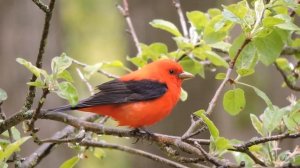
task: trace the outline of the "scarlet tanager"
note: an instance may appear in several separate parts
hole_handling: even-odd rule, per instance
[[[100,91],[92,96],[81,101],[75,106],[68,105],[48,110],[49,111],[55,111],[78,110],[86,112],[90,112],[99,114],[109,116],[118,121],[120,126],[128,126],[134,128],[138,128],[151,125],[159,121],[169,115],[174,106],[176,105],[179,99],[183,80],[188,79],[193,77],[193,75],[184,71],[180,64],[172,60],[166,59],[158,60],[146,65],[140,69],[123,76],[119,78],[102,84],[97,87]]]

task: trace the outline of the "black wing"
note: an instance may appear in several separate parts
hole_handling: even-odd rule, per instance
[[[149,100],[157,98],[163,95],[168,89],[166,84],[156,81],[151,80],[127,81],[121,81],[117,79],[112,81],[107,82],[97,87],[100,91],[92,96],[79,102],[76,106],[73,107],[69,106],[65,106],[54,109],[50,109],[49,111],[61,111],[73,109],[77,109],[94,106],[99,105],[116,104],[133,102]]]

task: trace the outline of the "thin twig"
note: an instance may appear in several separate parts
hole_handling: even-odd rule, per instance
[[[287,133],[282,133],[284,134],[275,135],[267,137],[260,138],[254,139],[244,143],[244,144],[239,145],[235,145],[234,148],[238,150],[243,150],[243,149],[251,147],[251,146],[260,144],[265,143],[270,141],[274,141],[278,140],[287,139],[287,138],[292,139],[298,138],[300,137],[300,133],[291,134]]]
[[[284,80],[287,86],[292,90],[296,91],[300,91],[300,87],[296,86],[293,84],[291,82],[288,78],[288,77],[285,73],[279,66],[275,61],[274,64],[276,68],[280,73]]]
[[[94,90],[92,86],[87,80],[82,73],[79,68],[76,68],[76,70],[78,74],[81,79],[86,85],[91,95],[95,94],[94,93]]]
[[[118,4],[117,7],[120,12],[124,17],[126,21],[129,28],[130,35],[131,35],[138,52],[138,57],[142,52],[142,50],[140,46],[140,43],[135,30],[131,19],[129,13],[129,6],[127,0],[123,0],[123,6]]]
[[[186,21],[182,10],[180,0],[172,0],[174,5],[177,10],[177,11],[179,18],[180,22],[184,37],[188,38],[188,33]]]
[[[240,54],[245,47],[251,42],[251,40],[250,38],[246,38],[234,57],[230,62],[229,64],[229,68],[227,69],[226,76],[222,82],[219,86],[210,102],[208,107],[205,113],[207,114],[205,115],[209,115],[211,114],[222,91],[225,85],[229,79],[235,65],[236,61],[240,55]],[[188,130],[186,131],[182,137],[184,139],[188,138],[195,131],[201,126],[203,125],[203,123],[201,119],[198,120],[192,123]]]
[[[206,152],[199,143],[195,142],[195,146],[200,150],[206,159],[214,165],[218,167],[225,167],[238,168],[241,166],[228,162],[228,161],[226,162],[222,161]]]
[[[41,68],[42,66],[43,55],[44,55],[46,45],[50,27],[50,23],[52,16],[52,12],[54,8],[55,2],[55,0],[51,0],[49,4],[49,10],[46,12],[45,17],[44,25],[41,39],[38,53],[36,61],[36,67]],[[31,85],[30,87],[29,85],[28,93],[26,97],[25,103],[20,112],[24,112],[30,109],[33,103],[33,101],[35,97],[36,87]],[[37,78],[35,75],[32,75],[30,82],[34,82]],[[34,0],[36,1],[32,1],[40,7],[37,2],[41,2]]]
[[[248,149],[244,150],[244,153],[248,155],[255,163],[260,165],[264,167],[268,166],[264,163],[264,162],[259,159],[251,152],[249,151],[251,150]]]
[[[96,142],[84,140],[78,144],[84,146],[88,146],[105,148],[118,150],[133,154],[140,156],[142,156],[150,159],[161,163],[172,167],[181,168],[188,168],[187,166],[180,164],[162,157],[155,155],[151,153],[146,152],[142,150],[132,148],[125,146],[103,142]]]
[[[33,114],[31,119],[28,124],[28,130],[25,131],[32,131],[32,133],[35,133],[39,130],[34,126],[35,124],[35,122],[38,118],[39,112],[40,114],[41,109],[43,106],[47,96],[49,93],[49,92],[48,88],[44,88],[46,89],[43,89],[43,93],[40,99],[37,107]]]
[[[50,12],[49,11],[49,7],[39,0],[32,0],[40,9],[46,13]]]
[[[102,74],[109,78],[114,78],[115,79],[119,78],[119,77],[113,74],[111,74],[107,72],[100,69],[97,71],[97,72]],[[76,64],[81,66],[84,67],[88,66],[88,65],[78,61],[74,59],[71,60]]]

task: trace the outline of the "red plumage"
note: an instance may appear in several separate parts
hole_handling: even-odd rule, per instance
[[[123,76],[120,78],[103,84],[98,87],[100,91],[91,97],[81,101],[74,107],[66,106],[59,108],[53,109],[50,111],[60,111],[74,109],[82,111],[95,113],[112,117],[119,122],[119,125],[128,126],[135,128],[151,125],[159,121],[169,115],[172,110],[179,100],[181,89],[182,80],[193,77],[193,75],[183,71],[182,67],[176,61],[165,59],[150,63],[142,68],[133,72]]]

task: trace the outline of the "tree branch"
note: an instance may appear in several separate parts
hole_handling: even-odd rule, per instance
[[[275,61],[274,64],[276,68],[280,73],[284,80],[287,86],[292,90],[296,91],[300,91],[300,87],[296,86],[293,84],[291,82],[288,78],[288,77],[285,73],[279,66]]]
[[[200,150],[206,159],[214,165],[218,167],[225,167],[238,168],[241,166],[234,164],[233,164],[229,162],[224,162],[215,157],[210,155],[210,154],[205,151],[199,143],[195,142],[195,146]]]
[[[188,33],[186,21],[182,10],[180,0],[172,0],[174,5],[177,10],[177,11],[179,18],[180,22],[184,37],[188,37]]]
[[[45,12],[45,18],[43,30],[38,53],[36,61],[36,67],[41,68],[42,66],[43,55],[44,55],[46,44],[50,26],[50,22],[52,17],[52,12],[54,8],[55,2],[55,0],[51,0],[49,4],[49,6],[46,12],[44,11],[45,5],[44,5],[38,0],[33,0],[34,3]],[[34,86],[29,86],[28,93],[26,97],[25,103],[20,112],[24,112],[30,109],[33,103],[35,96],[36,87]],[[32,75],[30,82],[34,82],[37,78],[35,75]]]
[[[51,153],[51,151],[59,144],[53,143],[44,143],[29,156],[22,162],[21,167],[22,168],[29,168],[34,167],[43,159]],[[76,130],[74,127],[70,126],[66,126],[65,128],[60,131],[55,133],[51,138],[52,139],[60,139],[68,137],[71,134]],[[101,116],[98,115],[89,115],[91,116],[83,117],[82,120],[92,122],[96,120]]]
[[[129,29],[130,35],[131,35],[138,52],[138,57],[141,54],[142,50],[140,46],[140,43],[135,30],[131,19],[129,13],[129,6],[127,0],[123,0],[123,6],[118,4],[117,7],[118,9],[125,19]]]
[[[39,0],[32,0],[40,9],[46,13],[48,13],[50,11],[49,7]]]
[[[140,156],[142,156],[150,159],[172,167],[181,168],[188,168],[187,166],[183,165],[167,159],[150,153],[137,149],[132,148],[125,146],[103,142],[96,142],[85,140],[84,140],[79,143],[79,144],[83,146],[87,146],[90,147],[90,146],[94,147],[98,147],[112,149],[118,150],[133,154]]]
[[[230,62],[229,64],[229,68],[227,69],[226,76],[216,91],[213,97],[210,102],[208,107],[205,113],[207,114],[205,115],[210,115],[212,112],[221,93],[225,85],[229,79],[235,65],[236,61],[238,58],[241,52],[251,41],[251,39],[250,38],[246,38],[234,57]],[[184,134],[181,138],[185,139],[191,136],[199,127],[203,126],[203,123],[201,119],[196,120],[198,121],[193,122],[189,128]]]

